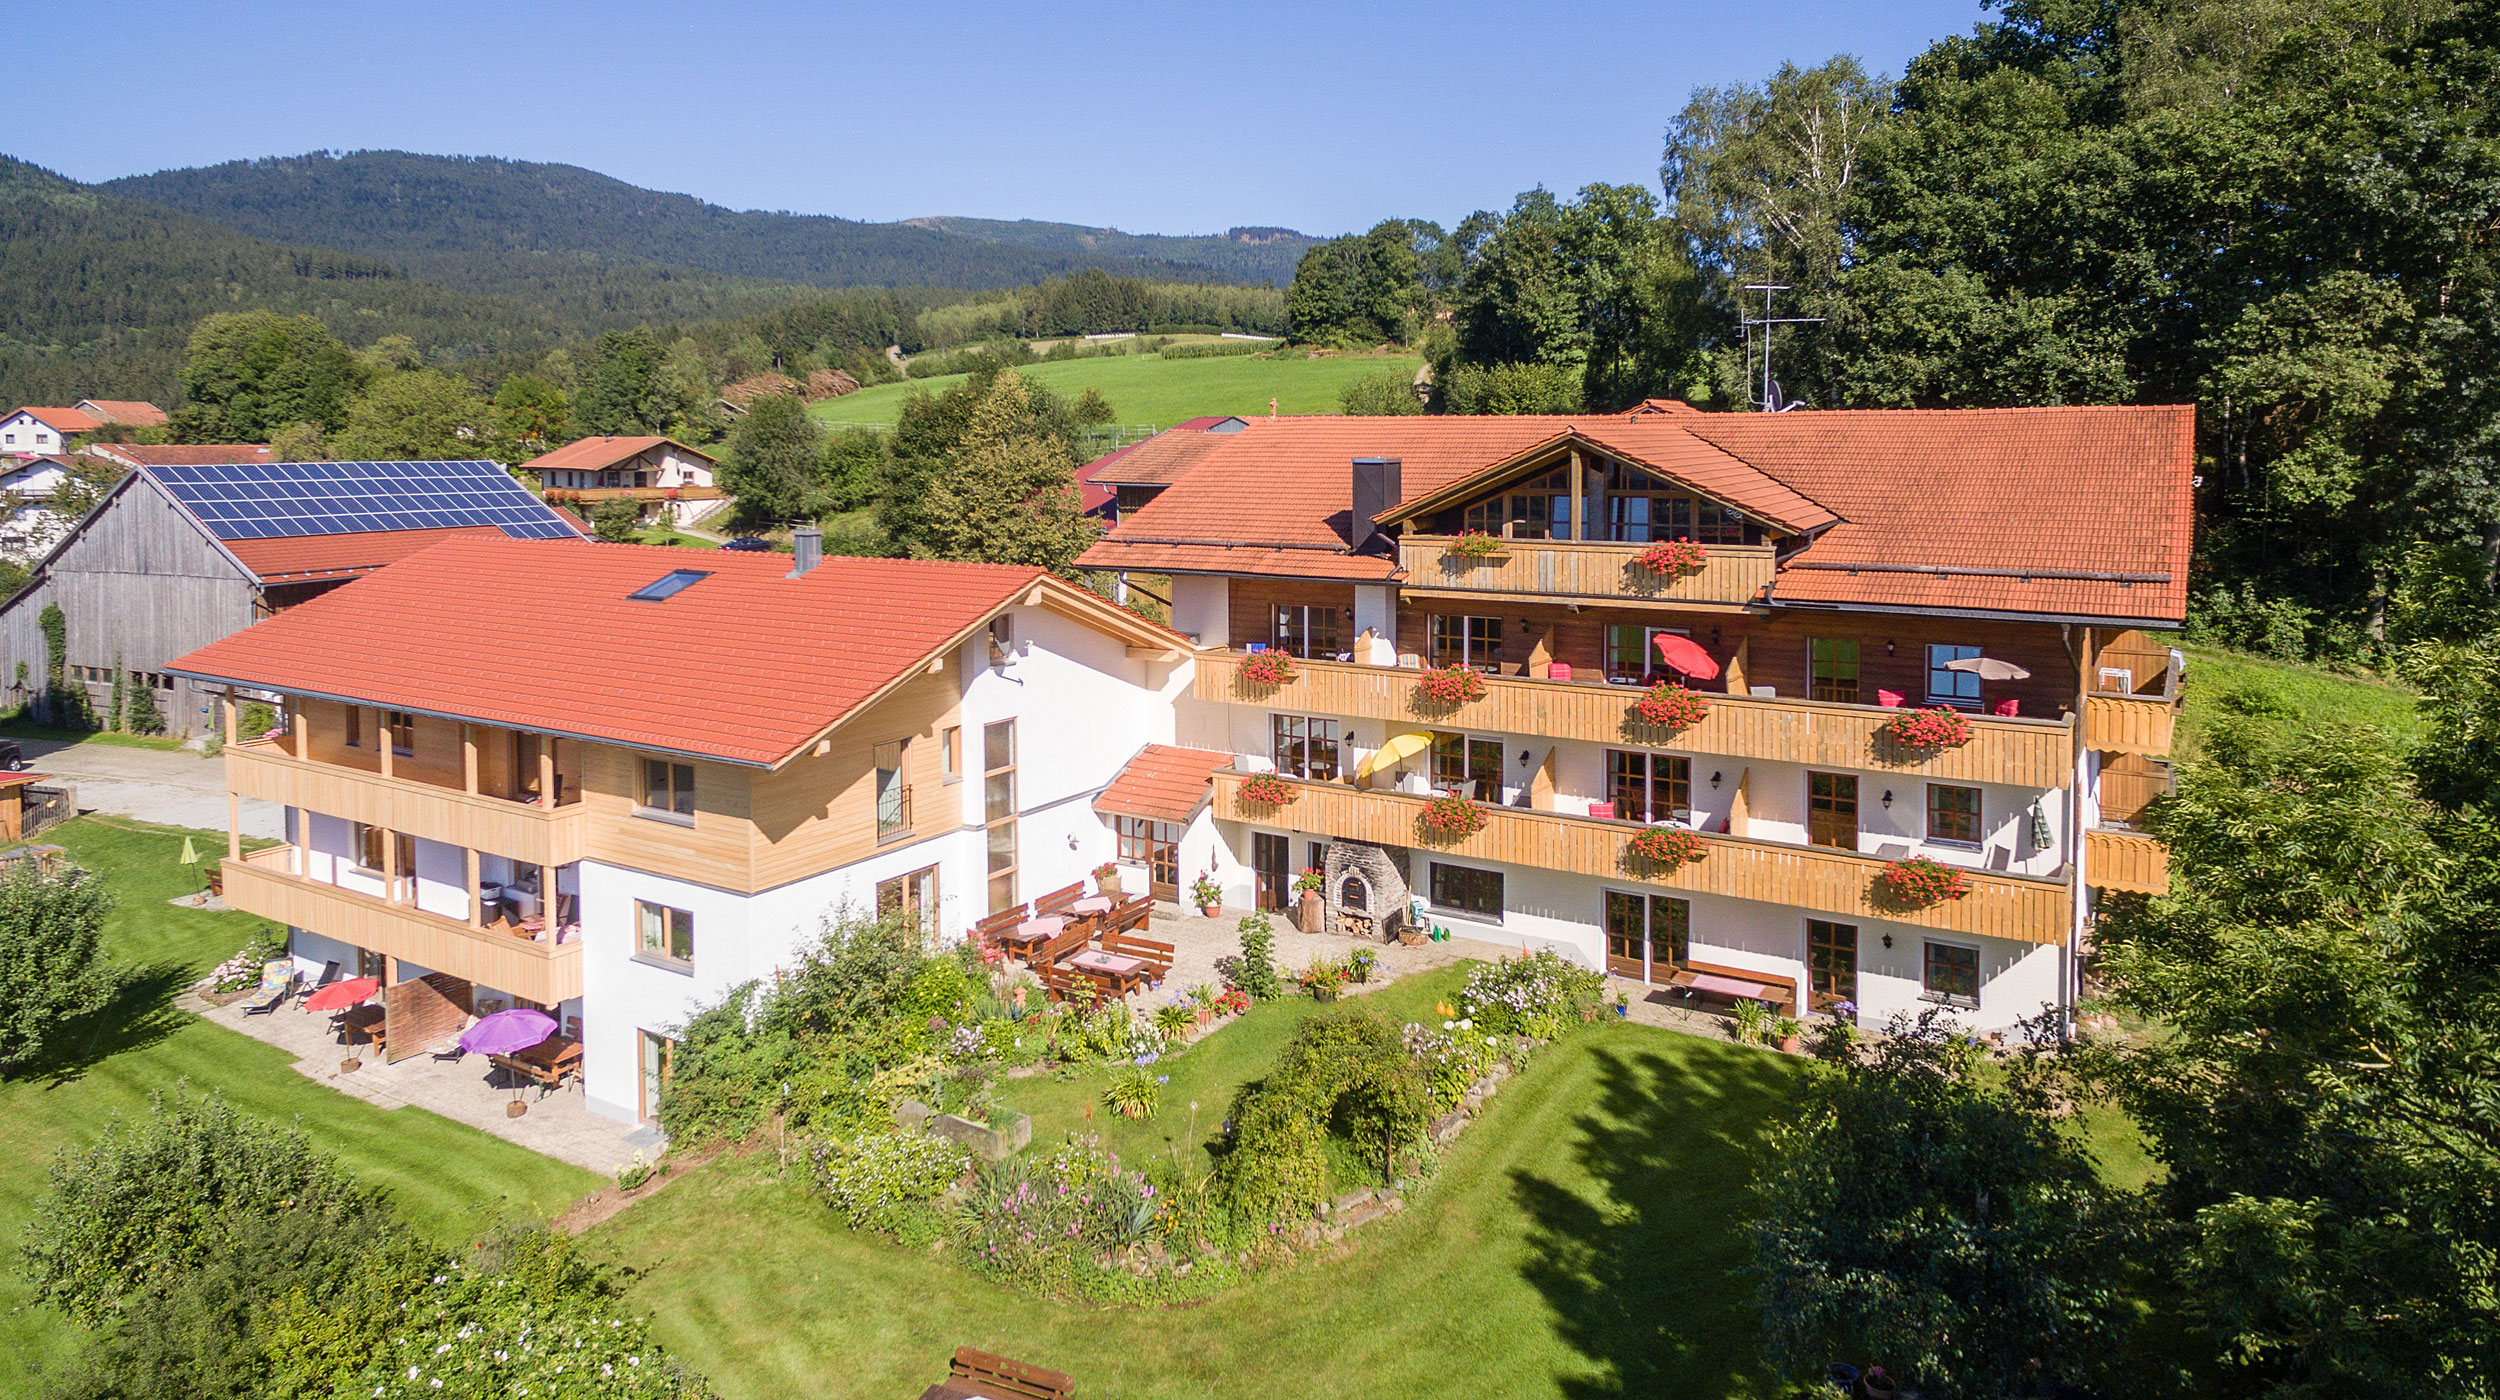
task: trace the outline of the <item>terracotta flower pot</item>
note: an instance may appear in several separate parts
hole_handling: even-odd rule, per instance
[[[528,1105],[524,1102],[516,1100],[507,1103],[506,1108],[507,1117],[516,1119],[525,1115],[528,1110]]]
[[[1212,919],[1219,917],[1223,907],[1219,904],[1203,904],[1198,907],[1203,917]]]
[[[1783,1053],[1797,1054],[1801,1044],[1801,1037],[1794,1035],[1779,1038],[1778,1047]]]

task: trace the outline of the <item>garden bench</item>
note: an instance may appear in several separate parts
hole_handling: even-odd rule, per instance
[[[1689,962],[1676,969],[1666,984],[1683,992],[1689,998],[1707,996],[1731,1001],[1750,1000],[1761,1002],[1782,1013],[1793,1015],[1797,1013],[1797,982],[1793,977],[1698,962]]]
[[[926,1390],[920,1400],[1073,1400],[1074,1378],[1061,1372],[1004,1358],[968,1347],[959,1347],[951,1360],[949,1379]]]
[[[1037,969],[1053,966],[1061,959],[1083,948],[1093,936],[1093,930],[1084,923],[1063,920],[1061,927],[1044,941],[1031,948],[1027,964]]]
[[[1141,894],[1118,904],[1099,921],[1099,931],[1105,935],[1130,933],[1146,928],[1150,922],[1154,901],[1152,896]]]
[[[1174,944],[1139,937],[1130,933],[1106,931],[1099,938],[1098,945],[1105,953],[1136,959],[1146,965],[1146,981],[1158,984],[1167,977],[1173,964],[1175,952]]]
[[[1012,958],[1020,951],[1020,945],[1013,935],[1020,924],[1028,918],[1026,906],[1018,905],[1010,909],[988,916],[973,925],[968,936],[979,945],[996,944]]]
[[[1073,904],[1085,896],[1085,885],[1080,881],[1038,897],[1033,903],[1033,917],[1038,918],[1065,915]]]
[[[1039,965],[1034,969],[1048,1000],[1090,1010],[1100,1005],[1105,998],[1104,989],[1098,984],[1056,966]]]

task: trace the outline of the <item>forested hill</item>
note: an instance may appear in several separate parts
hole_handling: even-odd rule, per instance
[[[523,280],[600,264],[650,264],[750,279],[824,287],[869,285],[992,288],[1022,285],[1090,267],[1166,280],[1287,280],[1299,247],[1226,238],[1163,238],[1060,225],[937,220],[920,223],[869,223],[824,216],[730,210],[684,195],[651,191],[572,165],[378,151],[259,159],[123,178],[98,187],[211,220],[239,231],[392,259],[416,275],[471,290],[509,292]]]

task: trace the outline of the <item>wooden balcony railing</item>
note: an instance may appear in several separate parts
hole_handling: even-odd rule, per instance
[[[237,909],[396,957],[546,1005],[582,995],[582,942],[551,944],[527,940],[294,874],[295,846],[278,846],[222,862],[224,898]]]
[[[1670,732],[1639,723],[1631,713],[1639,688],[1488,675],[1485,698],[1447,710],[1419,703],[1416,672],[1397,668],[1297,659],[1295,679],[1276,687],[1253,687],[1239,677],[1240,653],[1201,651],[1196,660],[1194,695],[1201,700],[1256,705],[1282,711],[1386,720],[1394,724],[1672,749],[1687,752],[2046,789],[2066,788],[2071,781],[2070,729],[2067,721],[1970,716],[1971,741],[1933,754],[1899,750],[1880,733],[1900,712],[1882,707],[1710,694],[1708,715],[1687,730]]]
[[[562,865],[581,859],[587,827],[586,808],[578,802],[550,809],[531,802],[510,800],[314,760],[299,759],[267,740],[228,746],[224,751],[228,785],[235,793],[540,865]]]
[[[2169,886],[2166,846],[2157,838],[2143,833],[2092,827],[2084,833],[2086,883],[2104,890],[2130,891],[2156,895],[2167,893]]]
[[[2086,747],[2099,751],[2163,756],[2171,751],[2177,715],[2177,700],[2149,696],[2086,694],[2084,716],[2084,740]]]
[[[578,502],[592,504],[619,499],[642,501],[705,501],[722,499],[725,493],[720,487],[687,485],[675,487],[648,486],[644,487],[553,488],[546,492],[546,498],[555,503]]]
[[[1655,871],[1628,854],[1626,844],[1639,824],[1504,807],[1487,807],[1487,825],[1473,835],[1453,841],[1426,838],[1421,821],[1428,798],[1289,779],[1296,800],[1280,809],[1246,802],[1239,796],[1244,774],[1220,771],[1214,778],[1213,811],[1219,818],[1296,831],[1419,849],[1424,853],[1505,863],[1676,890],[1775,903],[1850,920],[1877,920],[2034,943],[2060,943],[2068,931],[2069,892],[2062,881],[1966,870],[1971,889],[1967,897],[1915,910],[1885,909],[1874,899],[1874,878],[1888,863],[1880,858],[1824,848],[1706,834],[1707,857],[1669,872]]]
[[[1695,572],[1669,578],[1635,566],[1631,561],[1647,544],[1510,538],[1495,555],[1469,558],[1452,552],[1453,537],[1407,534],[1398,543],[1405,589],[1556,599],[1596,599],[1733,608],[1755,600],[1774,577],[1774,550],[1771,546],[1709,545],[1707,561]]]

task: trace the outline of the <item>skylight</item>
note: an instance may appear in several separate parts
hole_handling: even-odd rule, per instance
[[[710,576],[710,571],[690,570],[674,570],[629,595],[632,600],[658,601],[666,600],[702,579]]]

